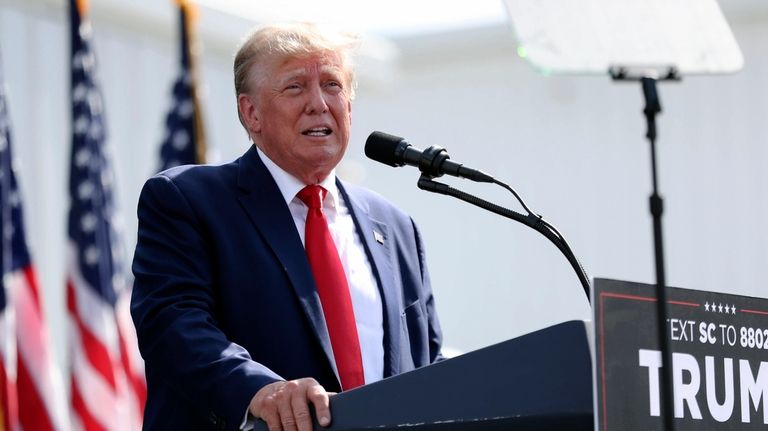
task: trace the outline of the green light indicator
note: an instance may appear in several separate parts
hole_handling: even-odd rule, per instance
[[[524,58],[528,57],[527,56],[527,51],[524,46],[519,46],[517,49],[517,53],[519,57]]]

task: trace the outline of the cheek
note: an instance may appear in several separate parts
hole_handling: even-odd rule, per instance
[[[336,118],[340,125],[343,125],[349,127],[351,123],[351,110],[347,100],[344,100],[335,105]]]

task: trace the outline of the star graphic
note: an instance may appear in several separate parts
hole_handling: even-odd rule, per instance
[[[710,305],[707,301],[705,304],[705,311],[708,311],[706,312],[710,311]]]
[[[723,312],[723,305],[721,304],[719,304],[718,308],[718,312],[721,313]]]
[[[732,310],[731,314],[735,315],[736,313],[736,309],[735,305],[731,307],[731,311]]]

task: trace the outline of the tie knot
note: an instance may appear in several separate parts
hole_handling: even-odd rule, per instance
[[[307,205],[311,209],[322,209],[322,203],[328,191],[322,187],[318,185],[308,185],[301,190],[296,196]]]

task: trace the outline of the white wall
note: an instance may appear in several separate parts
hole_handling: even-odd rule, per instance
[[[647,203],[651,188],[649,147],[644,138],[643,102],[639,84],[614,83],[607,77],[539,76],[517,56],[506,26],[398,41],[403,48],[402,71],[395,87],[381,92],[362,92],[356,107],[356,143],[371,129],[380,129],[408,137],[415,146],[441,145],[448,148],[453,159],[485,170],[514,186],[530,206],[562,231],[591,276],[655,283],[651,222]],[[764,168],[768,163],[768,60],[768,21],[763,17],[731,19],[746,60],[743,72],[730,76],[685,78],[682,82],[658,85],[664,112],[659,118],[659,181],[666,205],[664,224],[668,283],[675,286],[768,297],[768,232],[763,221],[768,217],[768,175]],[[423,226],[447,342],[463,348],[477,347],[570,318],[588,318],[590,312],[576,277],[552,243],[523,226],[443,196],[432,195],[416,189],[417,172],[409,167],[399,171],[368,163],[367,185],[384,192],[412,213]],[[511,197],[484,187],[473,189],[516,208]]]
[[[515,56],[510,31],[505,27],[491,27],[452,33],[394,40],[402,53],[393,73],[376,74],[368,60],[355,105],[352,143],[342,171],[349,177],[384,194],[413,215],[423,230],[446,341],[452,347],[468,350],[565,320],[589,318],[590,311],[576,277],[553,245],[523,226],[443,196],[431,195],[416,188],[417,170],[410,168],[395,170],[364,159],[363,141],[373,129],[406,136],[415,146],[443,145],[455,160],[483,169],[514,186],[533,208],[562,231],[591,276],[654,282],[651,224],[646,205],[650,187],[649,150],[643,136],[642,98],[638,85],[613,83],[606,77],[542,77]],[[768,205],[765,198],[768,185],[768,69],[768,9],[751,1],[748,8],[725,8],[747,62],[744,71],[732,76],[687,78],[681,83],[659,85],[664,112],[659,119],[660,182],[667,209],[664,221],[669,283],[676,286],[768,297]],[[25,206],[28,235],[41,278],[47,310],[55,334],[59,359],[64,353],[64,248],[69,144],[68,55],[67,15],[58,0],[29,1],[0,0],[0,46],[13,124],[13,136]],[[142,182],[155,168],[171,84],[176,71],[175,17],[168,2],[154,2],[150,12],[145,8],[91,1],[99,76],[103,84],[110,141],[113,148],[128,247],[135,243],[135,204]],[[235,38],[250,24],[238,18],[202,15],[205,59],[202,72],[206,89],[205,119],[211,148],[223,161],[240,155],[248,145],[235,116],[230,70]],[[511,196],[489,188],[447,180],[516,209]],[[210,28],[227,27],[223,34]]]

